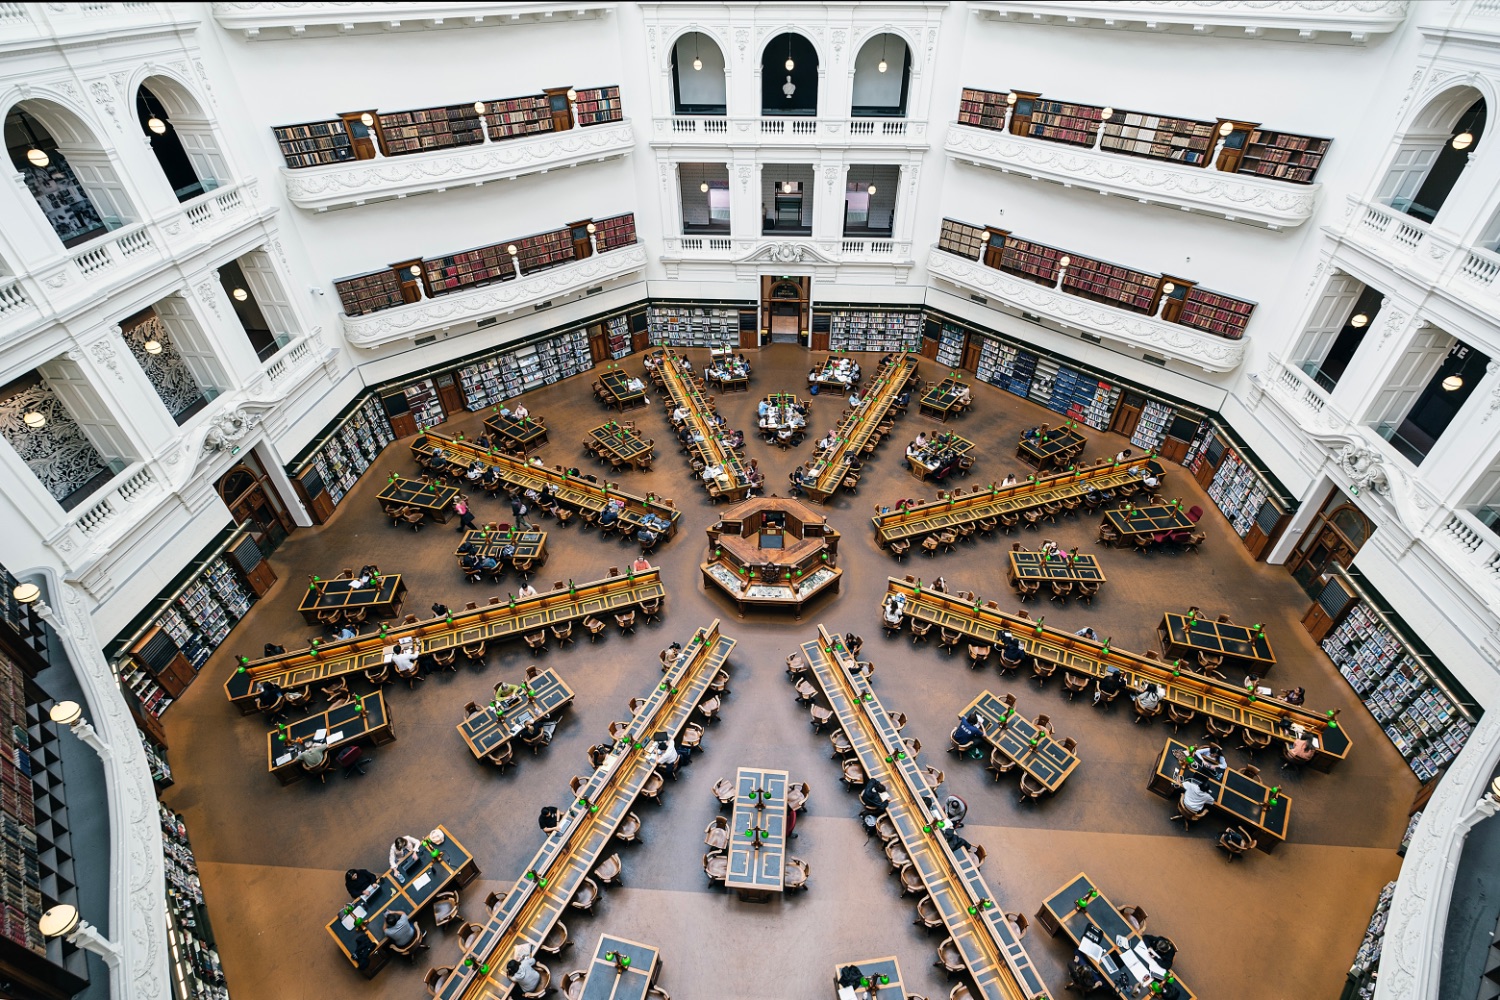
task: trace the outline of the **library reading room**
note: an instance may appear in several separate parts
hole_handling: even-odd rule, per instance
[[[0,207],[0,1000],[1136,1000],[1497,1000],[1500,995],[1500,775],[1500,142],[1488,136],[1488,103],[1500,100],[1500,0],[1025,0],[389,2],[0,2],[0,108],[12,174]]]

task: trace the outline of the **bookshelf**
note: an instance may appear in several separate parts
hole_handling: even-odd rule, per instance
[[[545,95],[539,94],[485,102],[485,121],[490,139],[496,141],[553,131],[554,125],[548,99]]]
[[[526,391],[550,384],[587,370],[592,366],[586,329],[578,328],[549,335],[523,345],[509,347],[458,369],[457,373],[466,408],[473,411],[496,406]]]
[[[145,733],[141,731],[142,748],[152,775],[153,783],[159,792],[174,783],[170,766],[168,762],[165,749],[157,744]]]
[[[1229,339],[1241,339],[1255,304],[1195,286],[1187,291],[1177,322],[1183,325],[1210,332]]]
[[[620,121],[623,117],[623,112],[618,85],[577,90],[574,110],[577,123],[582,127],[603,123]]]
[[[596,221],[595,244],[599,252],[603,252],[627,245],[631,245],[637,242],[634,214],[632,212]]]
[[[425,378],[405,386],[402,391],[408,405],[410,414],[419,431],[442,423],[446,418],[446,412],[433,379]]]
[[[1099,380],[1083,372],[1061,364],[1054,375],[1050,396],[1045,405],[1050,409],[1097,430],[1108,429],[1121,393],[1120,387]]]
[[[966,338],[966,333],[961,327],[950,323],[943,323],[940,328],[938,348],[935,359],[939,366],[955,369],[961,366]]]
[[[26,674],[19,660],[0,650],[0,730],[0,821],[5,827],[6,863],[0,867],[0,896],[3,900],[4,936],[15,944],[44,957],[48,947],[37,926],[43,907],[38,830],[39,812],[34,781],[39,765],[34,758],[27,707]]]
[[[923,320],[921,311],[907,311],[841,308],[830,311],[829,349],[835,351],[915,352],[920,350]]]
[[[290,476],[318,522],[322,523],[382,451],[395,437],[384,409],[375,395],[371,394],[358,401],[330,425],[301,461],[290,467]]]
[[[1393,879],[1383,887],[1379,894],[1361,943],[1352,962],[1341,997],[1350,1000],[1369,1000],[1374,996],[1376,980],[1378,976],[1385,930],[1397,883]]]
[[[972,260],[978,260],[986,241],[986,229],[950,219],[944,218],[941,224],[938,244],[938,248]]]
[[[480,116],[472,103],[407,111],[382,113],[377,116],[378,133],[382,150],[388,157],[477,144],[483,141]]]
[[[958,115],[958,123],[993,130],[1004,130],[1008,92],[998,92],[967,88],[961,91],[960,109]]]
[[[1093,145],[1102,117],[1102,107],[1048,99],[1036,98],[1032,103],[1031,113],[1025,134],[1050,141],[1087,147]]]
[[[1137,447],[1150,451],[1159,449],[1164,441],[1175,417],[1175,409],[1161,402],[1148,399],[1145,403],[1130,441]]]
[[[1321,641],[1324,649],[1420,780],[1432,779],[1458,755],[1473,730],[1476,718],[1465,703],[1472,703],[1467,694],[1448,685],[1429,655],[1415,644],[1400,625],[1372,605],[1362,585],[1353,583],[1345,571],[1338,571],[1338,580],[1330,580],[1329,587],[1353,589],[1360,599]]]
[[[334,285],[346,315],[356,316],[404,304],[400,278],[391,267],[361,275],[335,280]]]
[[[1111,119],[1104,123],[1104,134],[1099,148],[1128,155],[1204,166],[1215,143],[1216,122],[1197,120],[1137,112],[1116,110]]]
[[[273,127],[273,133],[287,166],[293,169],[325,165],[357,159],[343,120],[334,120]]]
[[[523,274],[550,268],[576,259],[570,230],[565,228],[521,238],[513,241],[518,251],[518,258]]]
[[[739,342],[739,307],[708,307],[681,305],[650,305],[647,310],[647,326],[649,343],[656,346],[681,347],[701,347],[737,349]]]
[[[627,318],[623,315],[610,317],[606,322],[606,329],[608,350],[611,360],[618,360],[627,356],[631,351],[631,337]]]
[[[979,362],[976,371],[977,377],[1025,399],[1029,394],[1038,359],[1037,355],[990,337],[985,337],[982,342]]]
[[[162,834],[171,945],[169,963],[176,996],[193,1000],[229,1000],[229,993],[209,922],[198,870],[183,818],[158,802]]]
[[[1074,254],[1062,282],[1063,289],[1075,295],[1144,314],[1150,314],[1153,310],[1160,281],[1159,276]]]
[[[1331,140],[1257,128],[1252,131],[1239,162],[1237,172],[1257,175],[1302,184],[1311,184],[1331,144]]]
[[[426,286],[430,294],[437,295],[449,291],[475,287],[497,281],[509,280],[515,278],[515,269],[510,257],[505,250],[505,244],[493,244],[454,254],[424,259],[422,264]]]
[[[1057,282],[1058,262],[1064,252],[1055,248],[1013,236],[1006,236],[1002,252],[1000,269],[1044,285],[1055,286]]]

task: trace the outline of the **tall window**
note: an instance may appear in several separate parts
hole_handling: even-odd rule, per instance
[[[846,238],[865,237],[888,238],[892,235],[900,168],[892,165],[850,165],[845,183],[843,233]]]
[[[1423,326],[1416,333],[1376,397],[1368,423],[1412,463],[1420,465],[1471,395],[1490,360],[1484,353],[1431,326]]]
[[[851,100],[851,116],[904,117],[910,80],[910,64],[908,46],[900,36],[888,32],[872,36],[862,47],[855,58]]]
[[[763,235],[782,235],[803,236],[812,235],[814,172],[810,164],[786,165],[782,164],[765,164],[762,169],[762,189]]]
[[[1384,296],[1379,290],[1367,287],[1347,273],[1335,272],[1329,280],[1304,331],[1297,361],[1298,366],[1324,390],[1331,392],[1342,377],[1357,350],[1378,316]]]
[[[136,96],[136,114],[142,132],[149,140],[153,153],[179,202],[187,201],[219,186],[228,180],[228,171],[211,123],[196,98],[177,82],[165,77],[151,77],[138,88]]]
[[[76,247],[134,220],[129,198],[102,144],[78,117],[60,105],[44,100],[25,100],[12,107],[5,116],[4,133],[9,158],[64,247]]]
[[[697,32],[689,32],[678,39],[673,49],[671,70],[673,83],[675,113],[682,115],[725,115],[727,108],[727,85],[725,63],[722,52],[715,41],[707,35]]]
[[[816,116],[818,109],[819,62],[816,51],[808,39],[801,35],[789,32],[778,35],[768,43],[762,53],[761,77],[762,83],[762,116]]]
[[[1404,135],[1377,193],[1379,202],[1425,222],[1433,222],[1459,180],[1482,139],[1487,117],[1486,103],[1475,88],[1464,86],[1446,91],[1430,101],[1416,117]]]
[[[710,234],[730,234],[729,182],[727,165],[715,163],[682,163],[678,166],[683,235]]]

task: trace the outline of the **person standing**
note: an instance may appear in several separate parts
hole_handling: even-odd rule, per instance
[[[464,499],[460,498],[454,505],[454,511],[458,515],[460,522],[459,526],[455,530],[461,532],[475,529],[475,520],[473,515]]]
[[[529,513],[529,508],[520,496],[512,497],[511,504],[511,508],[514,522],[517,529],[529,528],[529,524],[525,519],[526,514]]]

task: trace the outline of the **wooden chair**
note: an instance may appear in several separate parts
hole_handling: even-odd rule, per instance
[[[693,750],[701,750],[704,731],[703,727],[695,723],[688,723],[683,729],[678,742],[681,747]]]
[[[968,655],[971,669],[979,669],[987,663],[993,648],[989,645],[981,645],[970,642],[967,646]]]
[[[965,971],[967,967],[964,961],[962,953],[953,937],[949,936],[940,943],[937,949],[937,959],[934,963],[935,967],[944,969],[950,978]]]
[[[536,990],[521,994],[526,1000],[542,1000],[548,993],[552,992],[551,983],[551,973],[549,968],[538,962],[533,966],[540,976],[540,980]]]
[[[450,646],[448,649],[436,650],[430,654],[432,662],[437,666],[450,670],[456,669],[456,657],[458,650]]]
[[[622,635],[633,633],[636,626],[636,611],[633,609],[627,612],[615,614],[616,621]]]
[[[602,892],[604,887],[609,886],[623,885],[623,864],[617,852],[602,860],[591,875],[599,883]]]
[[[711,851],[704,854],[702,864],[704,873],[711,885],[723,885],[727,877],[728,863],[727,854],[717,851]]]
[[[586,876],[582,881],[569,904],[571,908],[591,913],[600,895],[600,889],[598,883],[591,878]]]
[[[540,652],[545,650],[546,646],[546,630],[541,630],[534,633],[525,635],[524,639],[529,649],[535,652]]]
[[[925,882],[914,864],[907,863],[898,870],[898,875],[902,888],[902,895],[915,895],[925,892]]]
[[[1166,721],[1173,727],[1174,733],[1179,732],[1182,726],[1191,723],[1196,717],[1196,711],[1188,708],[1181,707],[1173,703],[1167,703],[1166,714]]]
[[[844,730],[836,729],[828,736],[833,750],[832,759],[839,759],[851,753],[853,749],[852,744]]]
[[[1187,810],[1180,797],[1179,799],[1178,812],[1170,817],[1170,821],[1182,820],[1185,831],[1190,829],[1191,823],[1202,819],[1208,815],[1209,810],[1206,805],[1201,811],[1195,813]]]
[[[1259,750],[1263,750],[1269,747],[1272,740],[1271,733],[1262,733],[1247,727],[1241,730],[1244,739],[1239,749],[1247,751],[1252,758]]]
[[[562,992],[565,1000],[582,1000],[587,970],[573,970],[566,974],[563,980]]]
[[[1207,733],[1215,739],[1225,740],[1234,736],[1236,726],[1231,722],[1219,720],[1212,716],[1205,716],[1204,720]]]
[[[550,627],[553,637],[558,640],[560,646],[574,643],[573,632],[573,623],[570,621],[562,625],[555,624]]]
[[[719,802],[721,808],[732,806],[738,793],[734,782],[727,778],[722,778],[717,780],[710,791]]]
[[[731,693],[729,686],[730,676],[727,669],[720,669],[710,683],[708,690],[715,695],[726,696]]]
[[[388,946],[391,953],[405,958],[409,963],[413,963],[418,952],[428,950],[429,946],[425,942],[425,932],[413,920],[413,926],[416,931],[416,935],[406,947],[399,947],[393,944]]]
[[[723,700],[717,695],[712,694],[700,701],[695,710],[707,723],[711,724],[718,721]]]
[[[1006,921],[1010,924],[1015,935],[1019,939],[1024,937],[1029,927],[1029,922],[1027,918],[1023,913],[1017,912],[1007,912],[1005,916]]]
[[[662,598],[654,598],[643,602],[640,606],[640,609],[644,622],[649,624],[654,621],[658,621],[660,617],[662,605]]]
[[[389,683],[391,679],[391,664],[385,660],[380,663],[364,671],[365,680],[373,686],[379,687]]]
[[[424,523],[424,515],[422,511],[418,509],[409,507],[401,509],[400,516],[401,522],[411,526],[414,532],[420,530]]]
[[[664,779],[660,771],[653,771],[647,778],[641,788],[639,796],[654,801],[658,806],[662,805],[661,793],[664,787]]]
[[[1143,721],[1150,722],[1162,714],[1163,710],[1163,703],[1159,701],[1150,709],[1143,708],[1138,699],[1132,699],[1132,704],[1135,715],[1134,723],[1138,724]]]
[[[895,556],[898,562],[902,561],[910,549],[911,544],[909,540],[892,540],[887,545],[887,549],[891,554]]]
[[[451,967],[436,967],[428,970],[424,980],[424,985],[430,997],[436,998],[439,994],[444,983],[453,970]]]
[[[818,695],[818,690],[811,682],[804,677],[798,677],[794,684],[796,695],[795,702],[804,705],[810,705]]]
[[[936,788],[943,784],[945,777],[945,772],[931,765],[926,765],[921,772],[925,782],[929,788]]]
[[[475,643],[462,646],[462,651],[465,656],[471,663],[483,667],[485,664],[485,660],[487,645],[483,639]]]
[[[583,624],[589,635],[591,644],[597,641],[599,637],[603,634],[607,626],[605,622],[589,614],[584,620]]]
[[[1017,802],[1023,804],[1029,801],[1036,801],[1047,792],[1047,787],[1028,774],[1023,774],[1020,781],[1020,796]]]
[[[1054,728],[1049,715],[1045,714],[1038,714],[1033,721],[1035,726],[1043,730],[1049,735],[1054,735]]]
[[[806,891],[810,875],[810,865],[804,860],[792,856],[788,856],[784,866],[783,883],[784,891]]]
[[[991,748],[986,770],[993,774],[995,782],[999,781],[1002,775],[1009,773],[1017,767],[1016,762],[1012,760],[995,748]]]
[[[1090,681],[1090,676],[1064,670],[1063,681],[1064,689],[1067,693],[1070,701],[1074,700],[1077,694],[1087,691]]]
[[[1030,599],[1035,599],[1039,597],[1040,589],[1040,582],[1021,579],[1016,579],[1016,588],[1021,601],[1024,602]]]
[[[928,931],[944,927],[944,921],[941,913],[931,895],[923,895],[917,900],[916,909],[917,918],[912,923],[921,926]]]
[[[841,766],[841,776],[846,788],[853,788],[863,786],[867,780],[863,765],[855,758],[849,758],[842,761]]]
[[[899,837],[884,841],[884,852],[893,871],[898,873],[904,866],[911,864],[911,857]]]
[[[471,922],[464,922],[457,932],[457,940],[462,951],[468,951],[474,940],[484,929],[483,925]]]
[[[1044,687],[1046,682],[1059,668],[1056,662],[1045,660],[1038,658],[1032,658],[1033,677],[1038,681],[1039,685]]]
[[[1122,919],[1138,934],[1144,933],[1149,918],[1145,910],[1135,905],[1118,906],[1118,911]]]
[[[572,944],[567,926],[561,921],[557,921],[541,943],[537,947],[538,952],[550,955],[559,955],[563,950]]]
[[[933,627],[932,622],[923,622],[913,619],[910,628],[914,645],[927,640]]]
[[[932,556],[938,553],[939,545],[939,541],[936,535],[928,535],[921,541],[921,547],[928,556]]]
[[[503,773],[506,768],[514,765],[515,751],[513,743],[508,741],[494,751],[486,756],[485,760]]]
[[[815,733],[821,733],[824,726],[832,722],[834,715],[833,709],[814,703],[809,708],[811,718],[810,722]]]
[[[810,792],[810,784],[804,782],[789,785],[787,789],[787,808],[794,812],[801,812],[805,809]]]

